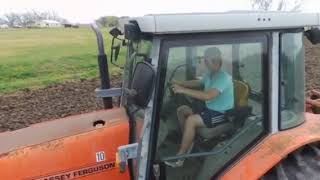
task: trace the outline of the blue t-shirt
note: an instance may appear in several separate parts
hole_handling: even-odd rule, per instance
[[[220,92],[218,96],[217,96],[211,100],[207,100],[206,103],[207,108],[216,111],[223,113],[228,110],[233,108],[234,106],[234,95],[233,82],[232,78],[228,73],[221,71],[218,72],[218,73],[214,75],[211,73],[206,73],[202,79],[201,81],[204,86],[204,91],[207,91],[211,89],[215,89],[219,91]]]

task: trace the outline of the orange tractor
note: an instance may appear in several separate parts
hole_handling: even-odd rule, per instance
[[[150,15],[131,19],[125,23],[123,31],[115,28],[109,32],[113,37],[110,62],[116,64],[120,46],[116,41],[121,41],[123,46],[127,46],[127,58],[124,67],[122,88],[110,88],[107,57],[104,52],[103,38],[97,26],[93,26],[97,36],[99,51],[98,58],[102,87],[96,90],[97,96],[102,98],[106,109],[38,124],[19,130],[0,134],[0,180],[40,180],[99,179],[122,180],[136,179],[175,180],[191,180],[220,179],[224,180],[279,179],[319,179],[320,161],[320,116],[312,113],[305,112],[304,71],[304,36],[315,44],[320,42],[319,14],[238,12],[211,14],[176,14]],[[212,46],[220,50],[223,63],[221,68],[231,75],[234,86],[234,110],[245,107],[249,110],[245,113],[230,113],[221,124],[211,128],[197,128],[193,147],[189,152],[182,155],[175,155],[182,139],[177,117],[177,108],[182,105],[194,105],[195,99],[174,93],[171,87],[172,80],[189,80],[202,79],[205,72],[204,51]],[[164,162],[184,160],[183,166],[174,168]],[[121,99],[119,107],[112,107],[112,97]]]

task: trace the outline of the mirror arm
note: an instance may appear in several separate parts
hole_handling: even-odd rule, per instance
[[[121,41],[126,40],[121,38],[116,37],[113,37],[116,39]]]
[[[113,61],[113,48],[115,36],[114,38],[113,36],[111,46],[110,58],[110,62],[113,64],[114,64]]]
[[[113,36],[111,45],[110,60],[111,64],[121,69],[125,69],[124,68],[123,66],[119,66],[119,65],[113,62],[113,47],[115,38],[116,39],[120,39],[118,38],[114,37]]]

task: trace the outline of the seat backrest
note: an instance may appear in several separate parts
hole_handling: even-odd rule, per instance
[[[234,93],[235,103],[235,107],[241,107],[248,106],[248,99],[250,90],[249,85],[244,82],[237,80],[233,80],[234,86]]]

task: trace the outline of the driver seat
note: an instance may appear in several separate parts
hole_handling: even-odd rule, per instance
[[[211,139],[233,131],[238,128],[236,124],[238,124],[231,121],[227,121],[227,122],[220,124],[213,128],[199,128],[197,132],[202,138],[207,139]],[[250,89],[249,85],[244,82],[237,80],[233,80],[234,86],[234,95],[235,109],[246,107],[248,107],[248,101],[250,90]],[[234,120],[237,121],[237,119]],[[240,121],[239,118],[238,121]],[[243,121],[245,120],[240,120]]]

